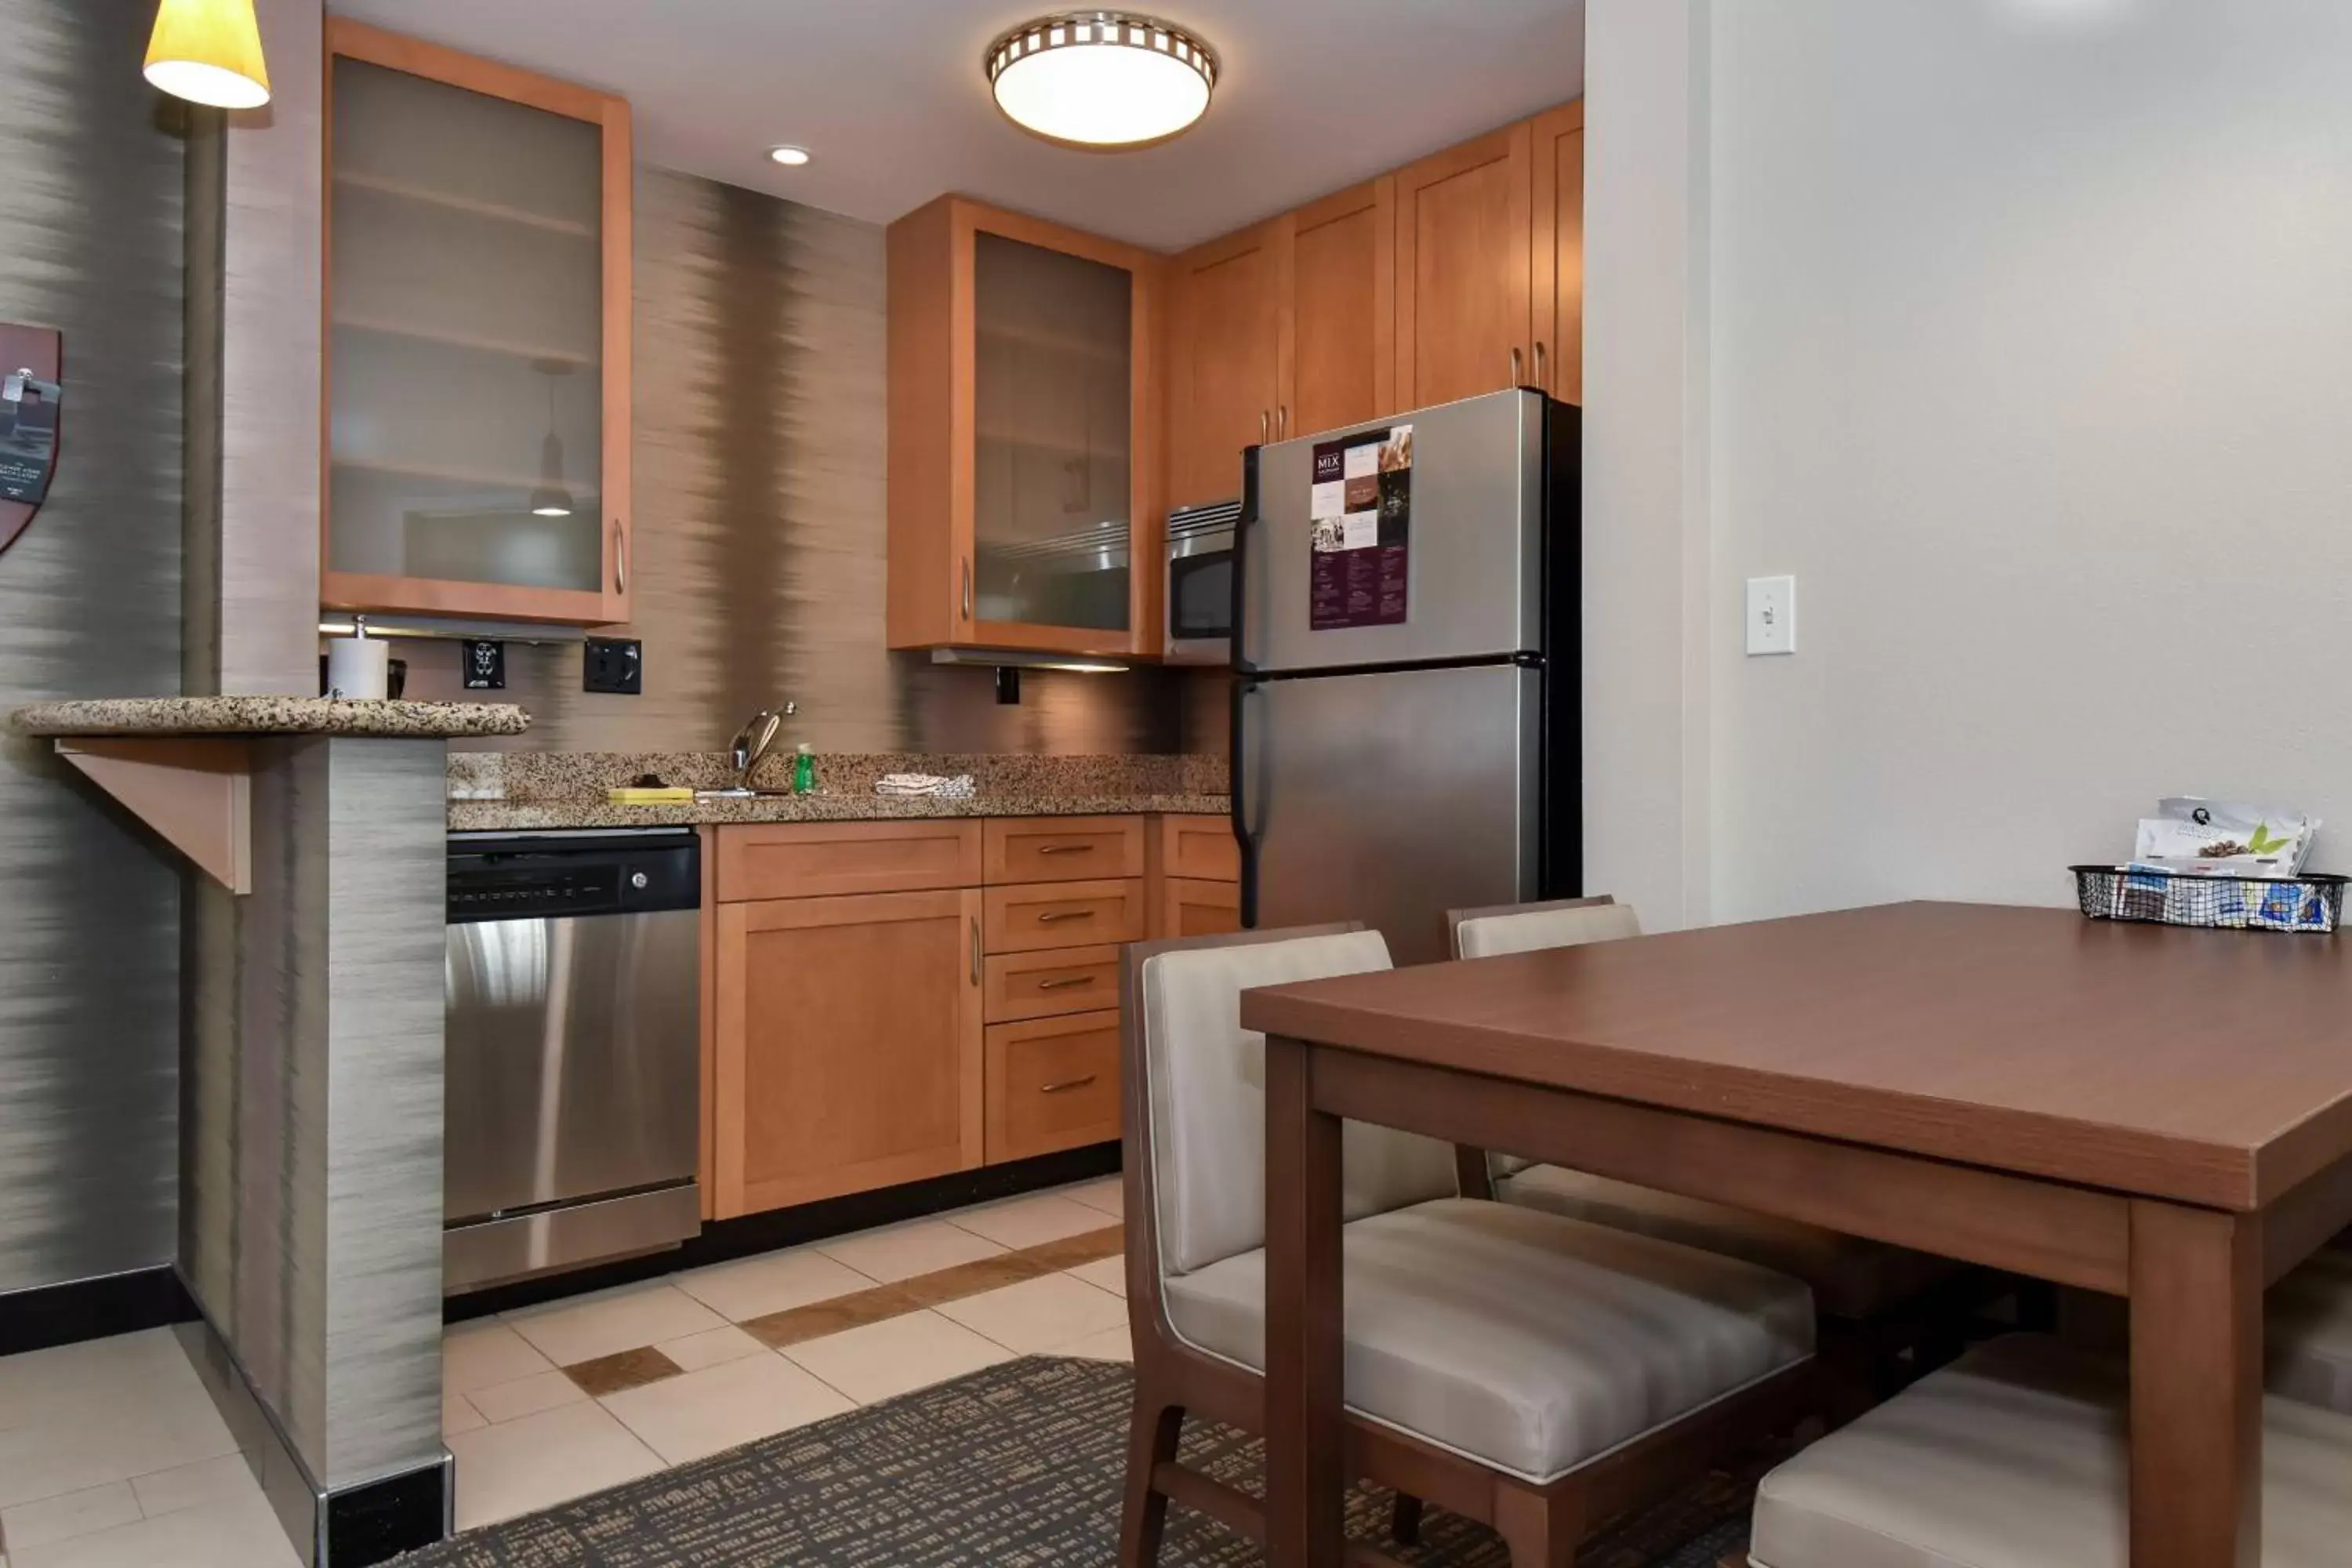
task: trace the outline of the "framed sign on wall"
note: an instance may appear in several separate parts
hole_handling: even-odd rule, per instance
[[[0,322],[0,551],[5,551],[23,531],[47,497],[58,458],[62,414],[61,334],[58,330]]]

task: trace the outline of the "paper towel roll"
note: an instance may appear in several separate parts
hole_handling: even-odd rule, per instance
[[[388,693],[389,645],[383,639],[353,637],[329,640],[329,693],[352,700],[385,699]]]

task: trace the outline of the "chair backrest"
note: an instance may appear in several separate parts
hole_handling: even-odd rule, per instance
[[[1473,959],[1639,936],[1639,921],[1631,907],[1618,905],[1609,894],[1595,897],[1450,911],[1447,920],[1455,958]],[[1486,1157],[1489,1177],[1498,1179],[1526,1168],[1531,1161],[1492,1152]]]
[[[1632,908],[1616,904],[1610,895],[1449,912],[1448,922],[1455,958],[1471,959],[1632,937],[1641,934],[1638,920]]]
[[[1264,1036],[1239,1024],[1239,995],[1244,989],[1391,968],[1386,944],[1379,933],[1356,927],[1327,927],[1139,944],[1129,950],[1129,1072],[1144,1085],[1139,1142],[1151,1168],[1150,1191],[1160,1270],[1181,1275],[1264,1245]],[[1342,1131],[1343,1210],[1352,1219],[1457,1193],[1453,1145],[1420,1135],[1349,1122]]]

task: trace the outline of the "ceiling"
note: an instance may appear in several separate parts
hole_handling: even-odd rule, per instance
[[[1584,0],[1154,0],[1148,8],[1199,31],[1220,52],[1224,68],[1210,113],[1192,132],[1163,146],[1116,155],[1072,152],[1029,138],[995,111],[979,67],[983,48],[998,32],[1057,6],[1014,0],[330,0],[329,10],[622,94],[633,100],[639,159],[872,220],[888,221],[949,189],[1155,248],[1181,249],[1581,92]],[[814,162],[793,171],[772,164],[764,149],[781,142],[807,146]]]

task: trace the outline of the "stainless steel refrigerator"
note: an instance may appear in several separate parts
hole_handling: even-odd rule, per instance
[[[1581,892],[1579,410],[1515,389],[1250,450],[1236,549],[1232,746],[1234,822],[1243,858],[1243,923],[1259,929],[1356,919],[1382,931],[1400,964],[1445,956],[1444,911]]]

